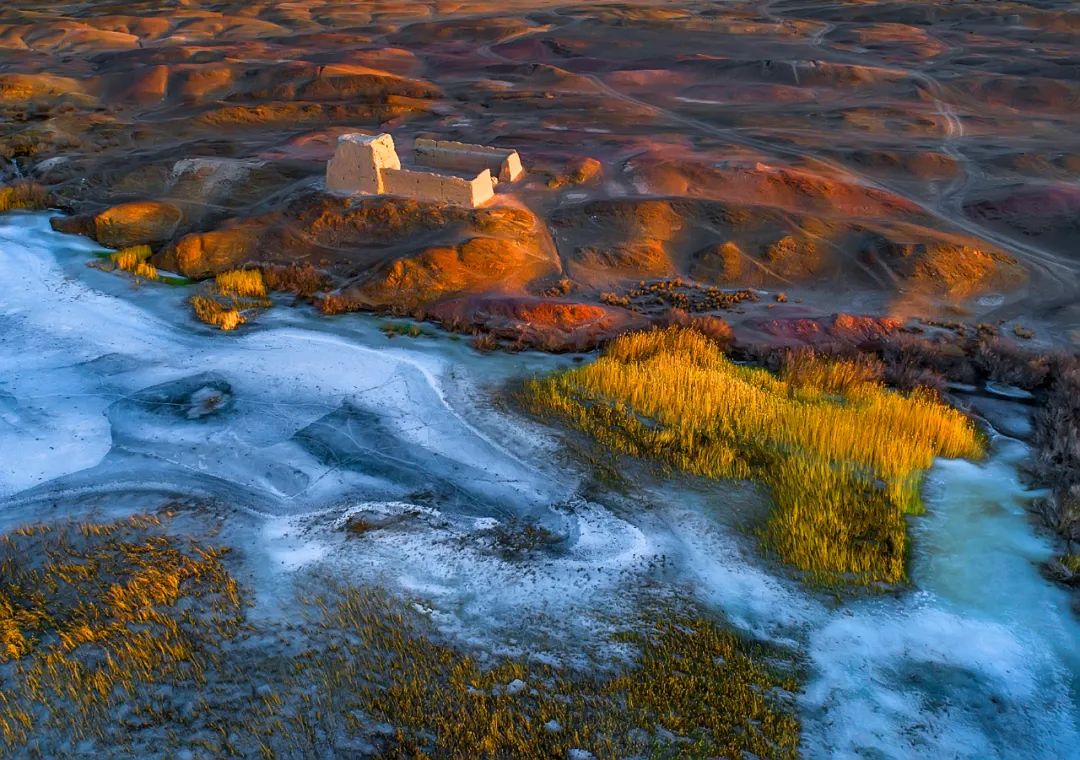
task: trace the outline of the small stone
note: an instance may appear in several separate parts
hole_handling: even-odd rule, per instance
[[[505,686],[505,693],[512,696],[518,694],[526,688],[526,683],[519,679],[515,679]]]

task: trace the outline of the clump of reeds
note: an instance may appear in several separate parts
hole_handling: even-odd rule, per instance
[[[0,187],[0,213],[16,210],[43,210],[49,208],[50,200],[48,191],[38,184],[31,182],[22,182],[8,186]]]
[[[497,338],[490,333],[485,333],[477,332],[469,342],[472,348],[482,353],[488,353],[499,349],[499,342]]]
[[[967,417],[940,402],[931,392],[919,390],[904,394],[886,389],[876,378],[881,370],[872,362],[824,360],[808,352],[788,356],[780,375],[731,363],[716,344],[693,330],[672,328],[625,335],[615,340],[595,363],[527,382],[522,398],[533,412],[566,420],[614,450],[659,461],[668,467],[713,478],[753,478],[770,486],[777,507],[762,534],[783,559],[823,579],[843,578],[865,583],[903,580],[907,536],[902,513],[919,512],[921,478],[937,456],[978,458],[984,454],[984,439]]]
[[[408,324],[396,322],[385,322],[380,325],[380,329],[389,339],[398,336],[405,336],[413,338],[417,338],[427,334],[425,330],[417,323],[412,323]]]
[[[223,330],[227,331],[235,329],[247,320],[237,307],[223,304],[217,300],[203,295],[194,295],[189,300],[196,317],[202,322],[213,325]]]
[[[145,686],[179,680],[196,682],[213,662],[220,642],[234,635],[240,622],[241,603],[238,586],[221,562],[226,550],[201,547],[165,533],[158,517],[138,516],[110,523],[71,523],[27,526],[0,538],[0,670],[4,684],[0,699],[0,745],[16,752],[33,733],[58,730],[77,739],[99,735],[112,707]]]
[[[239,269],[220,273],[215,278],[215,284],[218,292],[224,296],[234,296],[244,298],[253,298],[264,299],[267,295],[267,290],[261,271],[252,269]]]
[[[267,288],[261,271],[251,269],[237,269],[217,274],[212,285],[205,288],[203,293],[192,296],[189,300],[198,319],[226,331],[235,329],[246,322],[250,313],[268,307],[272,304],[267,297]]]
[[[858,355],[852,357],[836,358],[828,360],[818,360],[812,349],[789,350],[782,356],[779,374],[783,380],[795,389],[807,389],[811,392],[841,395],[868,383],[881,382],[885,368],[877,358]]]
[[[128,272],[138,278],[149,280],[155,280],[159,278],[156,268],[147,261],[152,253],[151,248],[145,244],[121,249],[108,256],[118,269]]]

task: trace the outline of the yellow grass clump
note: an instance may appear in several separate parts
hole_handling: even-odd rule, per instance
[[[219,293],[226,296],[232,296],[254,298],[266,298],[267,290],[262,274],[259,270],[247,270],[239,269],[220,273],[215,278],[215,284]]]
[[[140,245],[121,249],[111,254],[109,258],[113,261],[117,268],[130,273],[139,278],[150,280],[156,280],[158,276],[156,268],[147,261],[152,252],[148,245]]]
[[[234,306],[227,306],[214,299],[200,295],[193,295],[189,301],[193,308],[196,317],[202,322],[216,326],[225,331],[233,330],[246,321],[239,309]]]
[[[920,489],[923,475],[937,456],[979,458],[984,454],[984,440],[969,419],[922,390],[906,394],[890,391],[873,378],[873,368],[859,362],[829,361],[806,353],[792,357],[781,376],[731,363],[716,344],[691,329],[671,328],[625,335],[615,340],[597,362],[526,383],[522,398],[533,412],[566,420],[616,451],[656,460],[672,468],[711,478],[752,478],[770,487],[776,507],[764,531],[765,540],[783,559],[823,580],[846,579],[864,583],[897,582],[905,578],[906,528],[903,514],[921,511]]]
[[[224,550],[200,547],[165,533],[158,517],[139,516],[110,523],[31,526],[0,537],[0,694],[0,747],[19,748],[33,732],[58,731],[78,737],[99,736],[112,706],[145,685],[175,678],[198,682],[206,668],[214,663],[218,644],[236,632],[242,607],[237,584],[222,564]]]
[[[29,182],[24,182],[18,184],[0,187],[0,213],[16,210],[43,210],[49,207],[49,194],[42,186]]]
[[[244,313],[269,307],[271,303],[267,297],[267,288],[261,272],[257,270],[233,270],[218,274],[212,284],[204,287],[203,293],[192,296],[189,301],[192,306],[196,317],[203,322],[214,325],[223,330],[233,330],[248,320]]]

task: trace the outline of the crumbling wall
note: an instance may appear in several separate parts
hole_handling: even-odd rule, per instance
[[[494,196],[490,171],[486,169],[473,179],[400,169],[384,169],[382,175],[384,192],[411,198],[421,201],[446,203],[470,207],[476,207],[484,204]]]
[[[326,184],[327,190],[333,192],[359,192],[377,194],[386,192],[383,179],[383,170],[400,170],[400,161],[391,135],[383,133],[377,136],[350,134],[340,136],[334,156],[327,164]]]
[[[326,188],[332,192],[400,195],[422,201],[477,207],[494,197],[492,172],[498,172],[503,179],[510,182],[523,172],[516,151],[446,141],[418,140],[416,146],[418,163],[477,175],[471,178],[403,169],[390,134],[370,135],[348,134],[340,137],[335,154],[327,165]]]
[[[453,141],[439,141],[428,139],[417,139],[414,144],[414,152],[417,163],[438,168],[462,171],[480,171],[486,168],[501,181],[508,182],[516,181],[524,172],[518,153],[514,150],[462,143]]]

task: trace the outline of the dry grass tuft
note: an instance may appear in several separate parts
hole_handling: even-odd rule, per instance
[[[246,322],[251,312],[270,307],[271,303],[267,297],[267,287],[260,270],[232,270],[217,275],[212,285],[204,287],[203,293],[192,296],[189,300],[198,319],[226,331],[235,329]]]
[[[262,275],[268,289],[275,291],[292,293],[302,298],[310,298],[318,292],[327,290],[333,285],[328,277],[310,264],[302,265],[265,265],[262,269]]]
[[[489,333],[476,333],[469,342],[472,348],[482,353],[488,353],[497,350],[500,344],[497,338],[493,335]]]
[[[213,325],[223,330],[227,331],[235,329],[247,320],[235,306],[227,306],[214,299],[201,295],[193,295],[189,301],[193,308],[196,317],[202,322]]]
[[[118,269],[128,272],[138,278],[149,280],[155,280],[159,278],[156,268],[147,261],[152,252],[150,247],[146,245],[140,245],[121,249],[108,256]]]
[[[38,184],[30,182],[23,182],[13,185],[0,187],[0,213],[16,210],[44,210],[50,207],[50,199],[48,191]]]
[[[215,284],[218,292],[224,296],[232,296],[244,298],[267,298],[267,288],[264,282],[262,273],[258,270],[241,270],[224,271],[215,277]]]
[[[820,360],[811,349],[802,350],[790,350],[782,357],[780,365],[780,377],[791,386],[798,389],[813,389],[819,392],[841,396],[868,384],[878,383],[883,379],[884,367],[876,358],[859,355],[851,357]]]
[[[221,641],[235,634],[240,620],[241,603],[237,586],[221,562],[225,550],[201,547],[163,533],[158,517],[138,516],[116,522],[27,526],[0,538],[0,678],[4,686],[0,699],[0,745],[15,751],[37,732],[56,731],[78,738],[101,737],[112,706],[130,697],[147,684],[178,680],[199,682],[214,661]]]
[[[625,335],[615,340],[595,363],[528,382],[522,395],[529,410],[570,422],[613,450],[656,460],[668,467],[711,478],[753,478],[770,486],[777,507],[764,530],[765,540],[783,559],[825,581],[844,579],[862,583],[901,581],[905,576],[906,529],[903,513],[919,513],[922,476],[937,456],[979,458],[984,454],[984,440],[966,416],[942,404],[931,392],[916,390],[906,395],[888,390],[875,379],[880,369],[873,363],[823,360],[809,353],[788,356],[780,377],[763,370],[735,365],[709,340],[691,329],[670,329]]]

